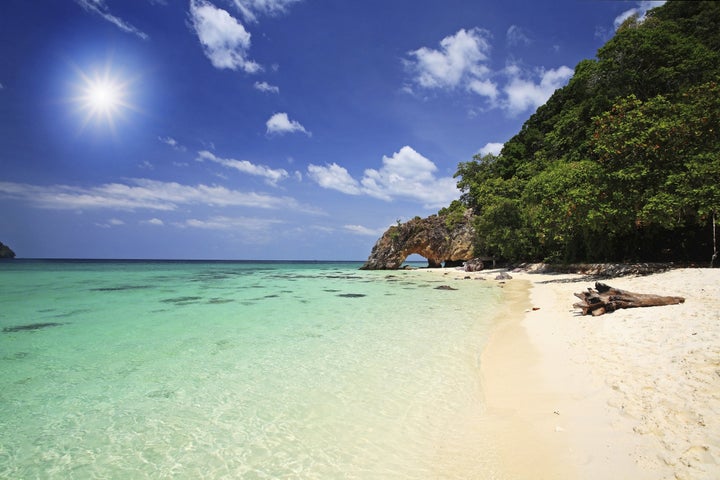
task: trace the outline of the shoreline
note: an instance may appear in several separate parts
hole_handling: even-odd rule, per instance
[[[625,309],[597,317],[582,316],[571,305],[578,300],[572,295],[594,285],[595,281],[578,274],[509,273],[513,278],[504,282],[504,303],[494,329],[481,355],[480,371],[486,410],[483,423],[497,446],[500,476],[493,478],[522,479],[674,479],[701,480],[720,479],[720,269],[679,268],[646,276],[629,276],[602,280],[613,287],[640,293],[683,296],[687,300],[681,305]],[[501,269],[469,273],[443,268],[445,273],[493,280]]]

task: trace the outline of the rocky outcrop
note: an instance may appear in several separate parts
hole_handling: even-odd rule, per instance
[[[473,258],[473,244],[474,230],[472,224],[472,213],[469,209],[462,218],[450,226],[446,216],[433,215],[424,219],[419,217],[389,228],[376,243],[368,259],[361,269],[368,270],[398,269],[410,254],[418,254],[426,258],[430,267],[450,266],[462,264],[463,261]]]
[[[15,253],[7,246],[0,242],[0,259],[14,258],[15,257]]]

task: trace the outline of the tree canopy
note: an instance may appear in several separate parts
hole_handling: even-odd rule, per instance
[[[569,83],[554,93],[504,146],[499,155],[479,155],[459,165],[456,175],[462,195],[459,204],[448,207],[449,211],[470,207],[475,211],[476,253],[507,260],[606,261],[709,260],[714,250],[713,239],[716,218],[720,208],[720,28],[720,2],[708,1],[673,1],[648,12],[646,19],[629,18],[597,53],[597,58],[579,62]]]

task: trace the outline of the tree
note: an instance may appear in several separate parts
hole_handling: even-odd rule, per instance
[[[648,260],[679,257],[696,260],[698,251],[717,256],[716,225],[720,202],[720,55],[720,2],[687,2],[670,0],[664,6],[651,10],[645,20],[629,19],[609,42],[598,51],[597,59],[584,60],[577,65],[573,78],[531,116],[516,135],[506,142],[500,155],[475,156],[472,161],[459,164],[456,176],[462,195],[460,201],[475,211],[478,253],[491,253],[506,259],[557,259]]]
[[[594,150],[607,172],[607,177],[614,187],[614,201],[628,213],[632,212],[635,225],[658,226],[665,230],[682,229],[693,223],[706,227],[716,215],[720,201],[720,88],[716,82],[707,82],[670,99],[660,95],[644,102],[632,95],[617,102],[612,109],[596,119],[596,130],[593,137]]]
[[[523,200],[531,228],[548,259],[568,261],[603,258],[610,255],[606,248],[609,243],[608,238],[616,235],[617,222],[612,221],[616,214],[606,198],[606,186],[604,182],[604,171],[597,162],[585,161],[568,163],[558,162],[529,181],[523,195]],[[598,237],[604,241],[598,242]]]

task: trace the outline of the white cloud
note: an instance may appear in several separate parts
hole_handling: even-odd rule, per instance
[[[663,0],[664,1],[643,1],[637,2],[637,6],[623,12],[614,19],[614,26],[616,30],[629,18],[633,16],[637,16],[639,21],[643,21],[648,11],[653,8],[661,6],[667,2]]]
[[[286,222],[279,220],[265,218],[245,217],[213,216],[213,217],[201,219],[195,218],[188,219],[183,222],[174,223],[174,226],[181,228],[207,230],[225,232],[224,234],[231,237],[240,239],[243,243],[260,245],[271,243],[277,241],[278,237],[277,229],[272,227],[285,224]],[[283,227],[282,231],[287,231]]]
[[[255,231],[264,230],[276,224],[285,223],[279,220],[263,218],[239,217],[215,216],[210,218],[202,220],[198,219],[189,219],[184,222],[177,224],[177,226],[212,230],[246,231],[250,230]]]
[[[159,135],[158,140],[161,142],[169,146],[178,151],[186,151],[187,149],[176,140],[174,138],[170,137],[160,137]]]
[[[241,172],[265,178],[267,183],[274,186],[280,181],[288,177],[288,172],[283,169],[273,169],[264,165],[257,165],[245,160],[226,159],[218,157],[207,150],[198,152],[197,161],[203,161],[205,160],[217,163],[225,167],[235,169]]]
[[[116,16],[111,14],[104,0],[75,0],[81,7],[87,11],[98,15],[107,21],[113,24],[125,32],[133,34],[144,40],[148,40],[149,36],[129,23]]]
[[[456,187],[456,181],[451,177],[436,178],[435,173],[437,169],[434,163],[407,145],[389,157],[383,156],[381,169],[366,169],[360,182],[354,179],[345,168],[334,163],[324,166],[308,165],[308,175],[321,186],[354,195],[363,194],[388,201],[398,198],[402,198],[420,202],[427,208],[431,208],[446,205],[458,197],[459,193]]]
[[[463,85],[472,79],[483,79],[489,72],[489,68],[481,63],[487,59],[490,51],[490,35],[488,31],[477,28],[469,30],[461,29],[455,34],[444,38],[440,43],[440,49],[421,48],[408,53],[416,60],[405,63],[415,75],[415,82],[423,88],[454,88]]]
[[[262,92],[269,93],[275,93],[275,94],[279,93],[279,87],[273,85],[267,84],[269,83],[262,81],[264,82],[255,82],[254,84],[254,88]]]
[[[456,182],[452,177],[436,178],[434,173],[438,170],[434,163],[407,145],[395,153],[391,157],[383,156],[383,166],[379,169],[366,169],[361,183],[364,190],[368,195],[387,200],[400,197],[423,202],[427,208],[446,205],[458,197],[459,193],[456,187]]]
[[[504,145],[503,143],[490,142],[480,149],[478,153],[484,156],[490,154],[495,155],[499,155]]]
[[[205,54],[210,60],[213,66],[219,69],[243,70],[248,73],[255,73],[261,69],[260,65],[247,58],[248,53],[251,43],[251,35],[240,23],[225,10],[216,7],[205,0],[190,0],[190,12],[192,25],[201,43]]]
[[[529,109],[533,110],[545,103],[556,90],[566,84],[573,74],[573,70],[565,66],[549,70],[540,69],[534,77],[539,77],[538,83],[532,78],[527,78],[527,74],[523,72],[514,64],[505,69],[510,81],[503,88],[505,99],[504,107],[512,114],[518,114]]]
[[[388,229],[386,228],[373,229],[360,225],[345,225],[343,228],[347,231],[357,235],[365,236],[378,237],[384,233]]]
[[[8,182],[0,182],[0,197],[22,201],[38,208],[54,210],[91,210],[105,209],[131,211],[140,210],[172,211],[186,205],[201,205],[219,207],[245,207],[265,209],[282,209],[314,214],[320,214],[320,210],[298,203],[293,197],[279,197],[261,193],[238,191],[215,185],[185,185],[174,182],[165,182],[140,178],[131,180],[127,183],[112,183],[89,187],[83,187],[64,185],[36,185]]]
[[[477,94],[481,96],[487,97],[491,104],[494,104],[498,97],[499,93],[497,85],[493,82],[489,80],[482,80],[474,79],[469,82],[467,86],[468,90]]]
[[[141,221],[140,223],[145,225],[158,226],[164,226],[164,222],[160,219],[156,218],[152,218],[152,219]]]
[[[121,220],[116,218],[112,218],[105,223],[96,223],[95,225],[102,228],[111,228],[117,226],[121,226],[125,224],[125,222]]]
[[[511,25],[508,29],[506,33],[506,40],[509,46],[515,46],[524,45],[526,46],[531,44],[532,42],[525,32],[522,28],[516,25]]]
[[[319,166],[311,164],[308,167],[308,176],[322,187],[325,188],[337,190],[344,193],[352,195],[358,195],[362,193],[359,184],[349,173],[345,168],[334,163],[324,166]]]
[[[311,137],[311,132],[307,131],[300,123],[294,120],[290,120],[287,113],[276,113],[270,117],[266,123],[267,130],[266,134],[280,134],[300,132],[305,134]]]
[[[459,90],[475,94],[483,97],[489,108],[500,108],[514,115],[529,109],[535,109],[544,103],[555,90],[565,84],[572,74],[572,70],[565,66],[548,70],[541,68],[534,72],[523,71],[516,64],[499,71],[493,71],[489,66],[491,46],[491,35],[486,30],[474,28],[469,30],[462,29],[453,35],[444,38],[440,43],[440,49],[421,48],[408,53],[412,60],[405,60],[406,67],[411,72],[413,85],[403,85],[403,91],[414,95],[414,88],[444,90],[450,92]],[[512,25],[507,32],[507,40],[509,44],[527,44],[532,42],[519,27]]]
[[[265,15],[272,16],[281,14],[286,12],[287,8],[294,3],[296,3],[301,0],[234,0],[234,4],[240,11],[245,19],[250,22],[256,22],[259,15]]]

